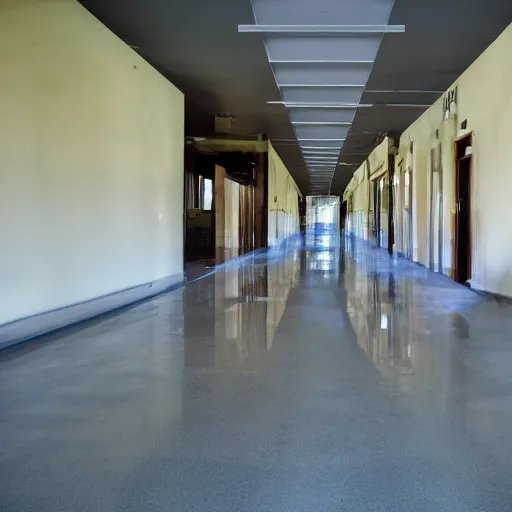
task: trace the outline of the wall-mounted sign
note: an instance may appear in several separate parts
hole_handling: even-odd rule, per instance
[[[454,88],[446,92],[443,99],[443,118],[446,119],[456,114],[456,110],[458,90],[458,86],[455,86]]]

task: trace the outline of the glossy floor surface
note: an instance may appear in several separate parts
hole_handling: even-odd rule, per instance
[[[294,249],[262,255],[221,270],[182,289],[119,313],[0,355],[0,510],[4,512],[144,511],[273,512],[365,512],[390,511],[510,512],[512,505],[512,308],[483,298],[439,275],[360,244],[349,242],[342,248],[330,251]]]

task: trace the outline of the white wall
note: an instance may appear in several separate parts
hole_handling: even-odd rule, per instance
[[[0,0],[0,212],[0,324],[183,272],[183,195],[184,101],[181,93],[74,0]]]
[[[290,236],[300,232],[300,221],[298,207],[298,199],[301,195],[300,191],[278,154],[269,142],[268,165],[268,242],[271,247]]]
[[[512,182],[512,154],[511,150],[512,130],[512,69],[510,54],[512,47],[512,24],[498,38],[453,85],[458,87],[457,116],[446,121],[443,117],[442,98],[402,135],[400,142],[400,156],[405,158],[410,142],[414,143],[413,175],[415,224],[414,259],[425,265],[429,265],[429,181],[430,149],[440,141],[442,146],[443,190],[443,272],[452,276],[454,261],[455,168],[453,146],[461,122],[467,119],[468,129],[473,131],[472,186],[472,256],[473,286],[487,291],[512,296],[512,232],[507,224],[510,213]],[[435,138],[435,131],[439,129],[439,138]]]

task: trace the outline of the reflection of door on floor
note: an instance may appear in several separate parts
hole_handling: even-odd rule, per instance
[[[472,135],[469,134],[455,142],[456,176],[456,209],[455,232],[455,270],[454,277],[457,282],[464,283],[471,278],[471,181],[470,177],[471,173],[472,151]]]

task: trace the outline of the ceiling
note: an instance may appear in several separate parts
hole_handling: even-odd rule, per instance
[[[214,113],[230,113],[236,118],[234,130],[237,135],[251,136],[267,133],[303,192],[342,194],[355,169],[366,157],[382,134],[398,135],[423,113],[512,21],[512,2],[501,0],[269,0],[196,0],[187,2],[174,0],[82,0],[82,4],[185,93],[187,136],[213,135]],[[380,25],[405,26],[405,33],[384,33],[384,29],[356,34],[349,31],[325,33],[317,26],[313,32],[281,32],[239,33],[239,25],[254,25],[256,18],[258,25],[336,25]],[[282,101],[301,105],[282,105]],[[314,107],[305,103],[324,103]],[[309,149],[315,146],[328,149]]]

